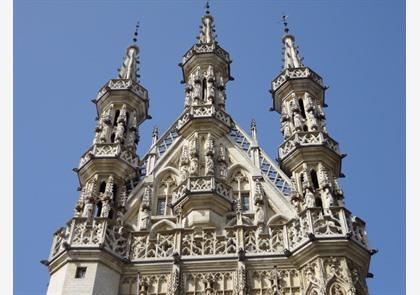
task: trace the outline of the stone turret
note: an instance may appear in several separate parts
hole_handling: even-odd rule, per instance
[[[342,205],[342,192],[338,185],[337,178],[341,177],[341,160],[344,156],[340,153],[338,143],[328,135],[326,127],[326,118],[323,109],[326,106],[324,102],[324,93],[326,89],[321,77],[308,67],[304,66],[298,52],[294,36],[290,34],[285,21],[285,33],[282,39],[284,59],[283,72],[272,81],[273,109],[281,115],[281,130],[285,141],[279,146],[279,158],[281,162],[281,168],[295,181],[297,192],[301,197],[301,209],[313,206],[327,208],[334,206]]]

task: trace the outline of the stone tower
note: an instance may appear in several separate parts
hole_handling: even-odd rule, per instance
[[[137,157],[138,127],[148,117],[148,93],[139,83],[137,74],[139,49],[135,43],[129,46],[118,79],[113,79],[100,89],[94,101],[99,114],[93,144],[83,156],[77,169],[81,185],[81,193],[72,219],[55,233],[49,258],[45,262],[51,274],[48,295],[75,294],[120,295],[244,294],[331,295],[367,295],[366,279],[371,255],[375,252],[369,248],[362,220],[352,215],[344,206],[343,193],[339,186],[342,156],[337,144],[327,133],[323,110],[325,87],[320,76],[302,64],[294,40],[286,25],[284,38],[284,69],[272,83],[273,109],[281,114],[281,129],[285,139],[279,150],[280,166],[270,159],[258,144],[256,121],[252,121],[249,136],[227,112],[226,91],[227,83],[233,79],[230,74],[231,57],[216,41],[214,19],[207,4],[201,23],[198,41],[184,55],[180,64],[185,86],[184,110],[160,138],[157,129],[153,130],[151,147],[143,158]]]

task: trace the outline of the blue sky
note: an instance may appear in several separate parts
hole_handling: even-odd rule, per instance
[[[195,42],[204,5],[203,1],[38,1],[16,0],[14,6],[14,252],[14,293],[20,295],[44,294],[49,280],[47,269],[38,262],[46,258],[49,252],[53,232],[71,218],[77,197],[78,178],[71,168],[78,166],[79,158],[92,142],[96,111],[91,101],[102,84],[116,75],[137,20],[141,22],[140,38],[141,56],[141,84],[149,90],[151,119],[141,125],[139,153],[143,154],[151,142],[151,130],[156,124],[163,132],[181,112],[183,105],[183,89],[181,71],[177,65],[186,51]],[[399,295],[405,292],[405,186],[405,113],[405,7],[403,1],[210,1],[220,45],[229,52],[233,61],[231,69],[234,80],[227,85],[227,111],[248,131],[251,119],[256,118],[260,145],[275,159],[276,147],[282,142],[278,113],[268,111],[271,105],[270,82],[281,71],[281,43],[282,27],[280,18],[283,13],[289,14],[289,27],[295,36],[305,63],[321,75],[330,87],[326,94],[327,127],[331,136],[339,142],[342,152],[348,154],[343,163],[345,178],[341,180],[348,209],[366,221],[371,246],[380,250],[372,259],[370,271],[376,276],[368,281],[371,294]]]

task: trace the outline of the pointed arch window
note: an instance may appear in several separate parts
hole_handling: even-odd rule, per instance
[[[311,170],[310,174],[311,176],[312,183],[314,187],[314,189],[319,189],[319,184],[317,174],[315,170]]]
[[[299,107],[303,118],[306,119],[306,114],[305,112],[303,100],[300,98],[298,101]]]
[[[113,125],[114,126],[118,125],[117,124],[118,118],[120,114],[120,110],[116,110],[115,113]]]

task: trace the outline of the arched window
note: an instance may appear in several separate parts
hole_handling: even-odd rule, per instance
[[[203,79],[202,88],[202,99],[204,100],[206,97],[207,86],[207,82],[206,79]]]
[[[120,113],[120,110],[116,110],[114,118],[114,121],[113,125],[116,126],[117,125],[117,121]]]
[[[114,184],[113,187],[113,200],[114,204],[117,199],[118,188],[116,184]]]
[[[304,118],[306,119],[306,115],[304,107],[303,100],[301,99],[300,98],[298,102],[299,104],[300,110],[303,117]]]
[[[96,217],[100,217],[101,215],[102,207],[102,203],[100,200],[98,203],[97,201],[96,208]]]
[[[314,187],[314,189],[318,189],[319,187],[318,179],[317,174],[315,170],[311,170],[310,174],[311,176],[312,183]]]
[[[106,182],[104,181],[102,181],[100,185],[99,193],[100,191],[100,193],[104,193],[106,188]]]

